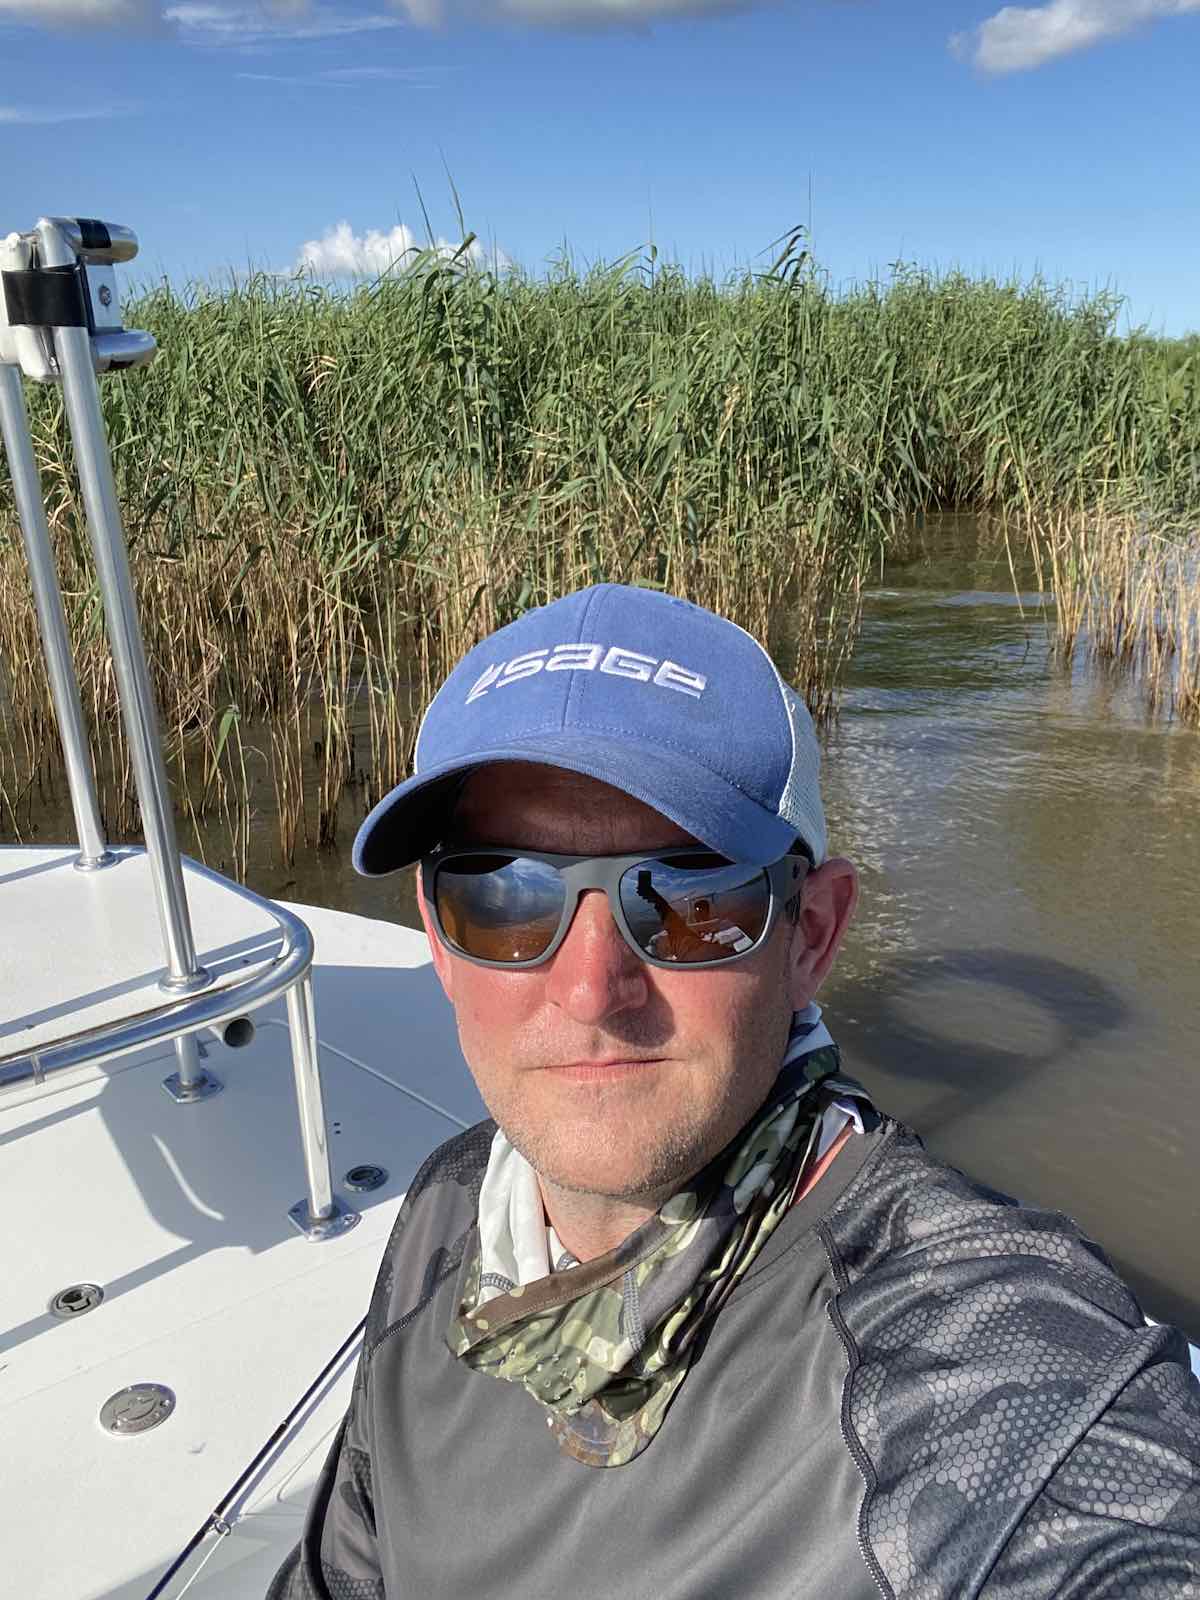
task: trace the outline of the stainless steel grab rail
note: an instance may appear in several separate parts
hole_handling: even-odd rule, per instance
[[[313,1005],[311,933],[299,918],[194,864],[189,865],[270,913],[283,933],[280,955],[268,968],[218,989],[198,961],[154,703],[100,405],[97,372],[144,365],[156,352],[151,335],[122,328],[113,265],[136,256],[137,238],[129,229],[88,219],[42,218],[31,232],[0,237],[0,422],[31,574],[51,689],[63,744],[80,849],[77,865],[101,877],[117,857],[107,849],[97,810],[79,692],[19,378],[61,384],[96,564],[166,959],[159,986],[167,1002],[151,1012],[70,1035],[0,1065],[0,1090],[42,1081],[52,1074],[170,1039],[180,1069],[165,1084],[177,1100],[190,1105],[221,1087],[200,1064],[194,1034],[282,996],[286,998],[308,1197],[288,1212],[308,1238],[328,1238],[357,1222],[357,1213],[333,1195]]]
[[[196,957],[155,704],[141,634],[94,368],[91,330],[86,326],[54,326],[53,339],[102,597],[117,684],[153,879],[168,968],[161,984],[172,991],[187,993],[203,987],[209,980]],[[47,271],[78,266],[78,255],[57,219],[42,219],[37,226],[37,261]]]
[[[0,431],[6,448],[56,716],[66,764],[80,853],[75,864],[82,870],[94,870],[111,863],[100,821],[88,749],[88,743],[36,463],[31,442],[19,369],[0,363]]]
[[[278,954],[269,966],[231,984],[175,1000],[147,1014],[85,1030],[58,1043],[0,1060],[0,1096],[6,1090],[65,1070],[112,1059],[181,1034],[192,1034],[221,1024],[277,999],[309,974],[314,952],[312,934],[305,923],[289,911],[242,891],[243,895],[269,912],[283,935]],[[192,862],[189,869],[217,879],[218,875]],[[135,853],[127,847],[120,852],[127,857]]]

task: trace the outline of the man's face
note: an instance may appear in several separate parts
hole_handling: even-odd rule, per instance
[[[422,904],[436,969],[455,1011],[461,1047],[490,1114],[544,1179],[566,1190],[626,1199],[666,1197],[722,1148],[763,1102],[778,1070],[792,1011],[809,999],[831,958],[853,900],[853,875],[850,871],[849,900],[826,959],[810,959],[811,931],[780,918],[767,944],[740,961],[704,971],[650,967],[624,942],[602,890],[584,892],[563,942],[549,962],[535,968],[508,972],[476,965],[450,954],[436,937]],[[454,843],[518,847],[558,853],[612,855],[695,843],[689,835],[645,804],[599,781],[550,767],[507,762],[482,769],[468,780],[455,811]]]

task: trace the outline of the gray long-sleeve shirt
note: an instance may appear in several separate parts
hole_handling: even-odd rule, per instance
[[[932,1159],[903,1125],[874,1121],[782,1222],[720,1314],[649,1449],[621,1468],[590,1468],[558,1450],[542,1407],[523,1390],[468,1369],[445,1345],[494,1126],[487,1122],[440,1147],[418,1175],[399,1215],[375,1288],[352,1405],[315,1491],[304,1538],[273,1583],[268,1600],[594,1600],[782,1600],[786,1597],[917,1600],[1103,1600],[1200,1596],[1200,1387],[1189,1372],[1186,1342],[1169,1328],[1149,1328],[1101,1252],[1065,1216],[1015,1204]]]

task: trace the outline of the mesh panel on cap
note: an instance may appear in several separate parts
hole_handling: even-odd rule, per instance
[[[794,830],[809,848],[815,865],[820,865],[825,859],[828,841],[819,783],[820,751],[811,717],[805,703],[783,680],[774,661],[761,642],[739,624],[731,623],[753,643],[767,662],[780,692],[787,715],[792,738],[792,754],[787,778],[776,808],[776,814]]]
[[[827,846],[826,826],[820,797],[819,782],[820,753],[810,715],[802,700],[780,678],[780,686],[792,731],[793,755],[787,781],[778,806],[778,815],[793,826],[812,852],[815,864],[819,865],[825,857]]]

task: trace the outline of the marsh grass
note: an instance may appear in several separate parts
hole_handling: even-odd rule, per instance
[[[1079,654],[1126,672],[1136,680],[1152,710],[1200,728],[1200,534],[1185,527],[1169,532],[1143,515],[1124,513],[1089,514],[1067,510],[1032,521],[1029,545],[1056,598],[1057,651],[1068,664]]]
[[[1114,337],[1115,299],[1075,301],[1048,287],[897,271],[889,282],[834,295],[812,269],[795,231],[770,272],[714,284],[647,257],[579,273],[566,261],[541,280],[464,269],[432,253],[401,274],[341,295],[309,283],[256,280],[223,291],[154,289],[127,309],[126,323],[154,330],[162,353],[151,369],[104,381],[104,405],[156,692],[184,822],[220,818],[233,864],[244,862],[255,779],[270,781],[285,861],[304,844],[334,845],[348,797],[363,810],[408,770],[419,717],[434,687],[463,652],[498,625],[578,585],[605,580],[652,584],[714,607],[765,639],[819,718],[831,710],[858,623],[863,579],[909,514],[943,505],[1050,512],[1062,507],[1165,516],[1200,503],[1200,356],[1167,361],[1155,343]],[[116,837],[138,826],[89,553],[56,391],[31,394],[33,428],[91,726],[105,819]],[[58,754],[7,485],[0,480],[0,643],[7,736],[0,748],[0,829],[27,836],[58,777]],[[1063,570],[1085,552],[1047,543]]]

